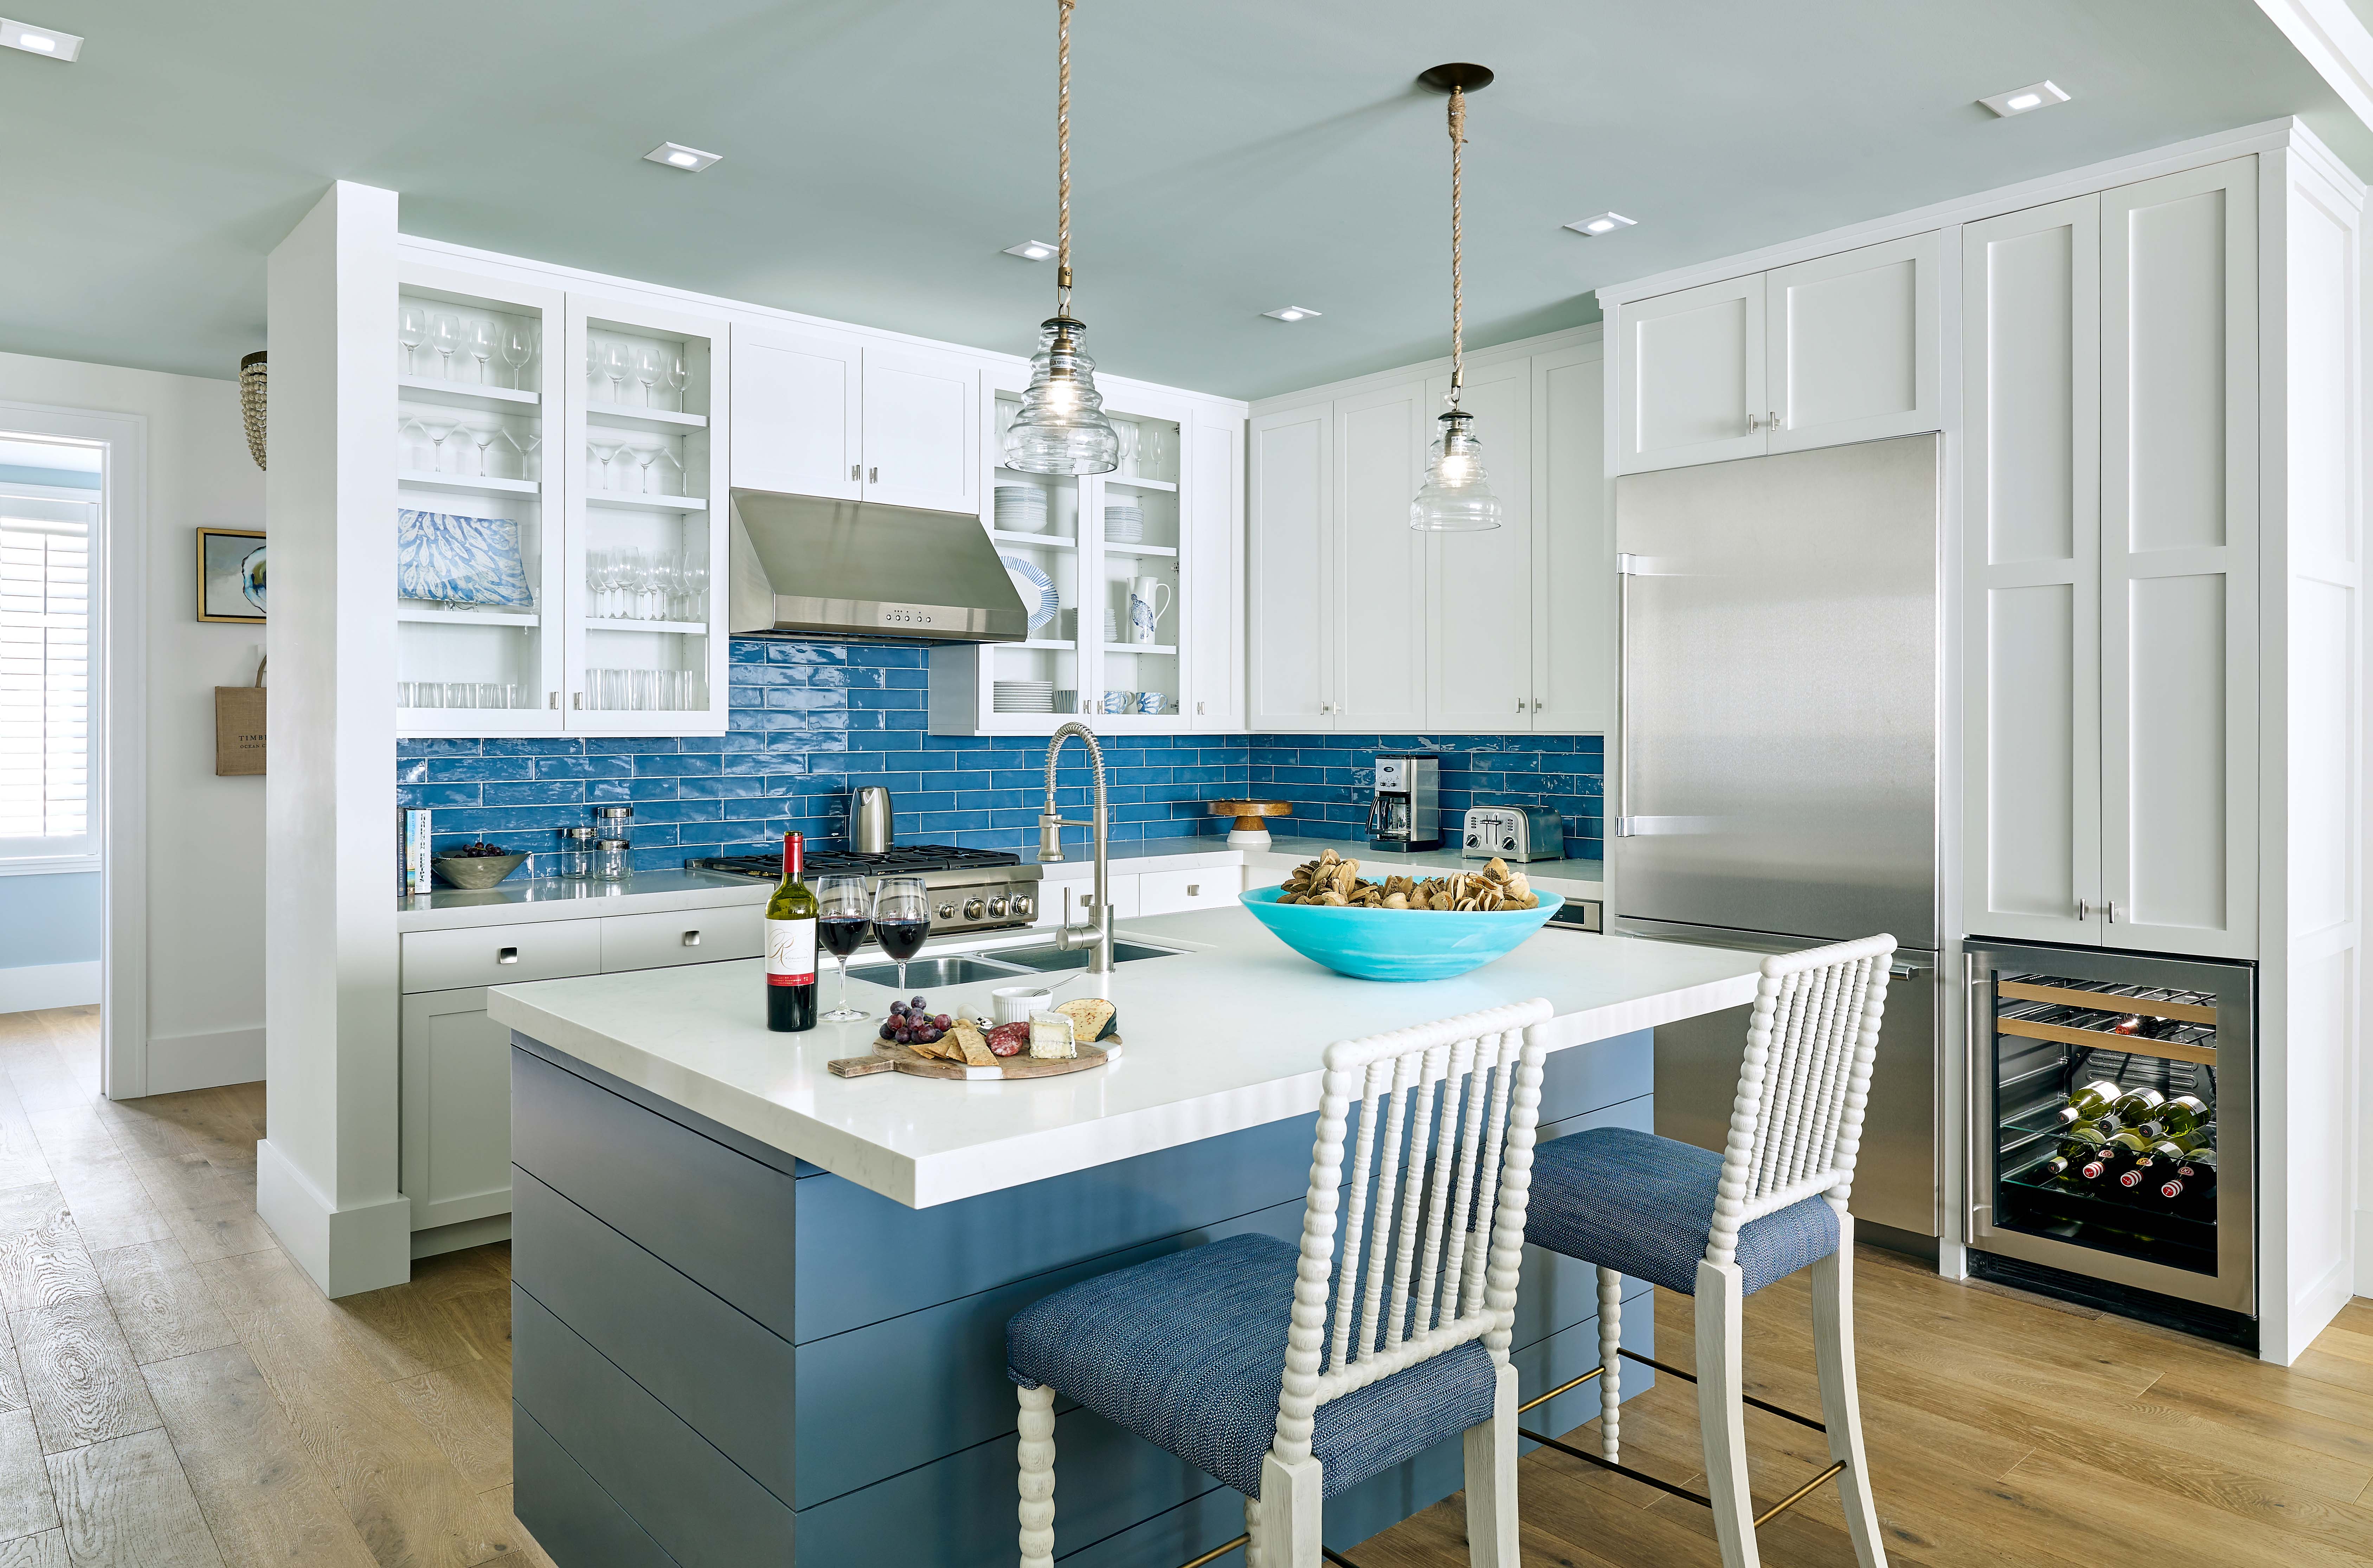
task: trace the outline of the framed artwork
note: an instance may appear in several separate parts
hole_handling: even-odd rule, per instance
[[[265,623],[265,536],[263,531],[199,528],[197,533],[197,617],[200,621],[259,625]]]

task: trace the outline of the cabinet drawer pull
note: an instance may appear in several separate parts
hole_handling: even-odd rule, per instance
[[[852,463],[850,476],[853,481],[861,480],[862,476],[861,465]]]
[[[878,466],[868,468],[867,483],[879,483],[879,473]]]
[[[1199,883],[1191,883],[1186,885],[1186,894],[1190,897],[1199,896]]]
[[[519,961],[519,950],[515,945],[499,948],[497,960],[499,965],[516,965]]]
[[[697,930],[691,930],[684,932],[682,936],[682,945],[688,948],[699,945],[702,933]]]

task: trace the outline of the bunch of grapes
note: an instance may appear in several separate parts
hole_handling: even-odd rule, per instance
[[[908,1001],[894,1001],[890,1004],[890,1015],[881,1026],[880,1038],[900,1044],[935,1044],[953,1024],[949,1014],[929,1012],[925,998],[918,994]]]

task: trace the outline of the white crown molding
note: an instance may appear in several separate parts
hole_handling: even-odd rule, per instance
[[[2373,126],[2373,32],[2344,0],[2257,0],[2257,4],[2360,120]]]
[[[1707,283],[1719,282],[1949,226],[1967,223],[2238,157],[2308,146],[2361,195],[2363,187],[2297,120],[2285,117],[2192,139],[1759,249],[1666,271],[1601,288],[1596,293],[1605,314],[1626,303]]]

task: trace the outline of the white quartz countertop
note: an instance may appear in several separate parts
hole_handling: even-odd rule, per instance
[[[764,1028],[762,965],[755,960],[535,982],[489,990],[494,1021],[765,1143],[916,1208],[932,1206],[1315,1111],[1326,1045],[1539,996],[1551,1001],[1561,1049],[1747,1002],[1754,993],[1759,954],[1547,929],[1499,961],[1455,979],[1403,985],[1339,977],[1282,946],[1242,909],[1230,907],[1124,922],[1122,935],[1186,950],[1177,955],[1126,962],[1101,982],[1076,971],[1047,977],[1058,1000],[1102,991],[1115,1002],[1125,1049],[1110,1066],[1048,1079],[962,1082],[884,1074],[845,1080],[828,1074],[826,1061],[868,1053],[879,1023],[824,1024],[801,1035],[774,1035]],[[968,1001],[985,1012],[992,986],[1021,983],[1011,978],[928,991],[934,1012]],[[848,995],[879,1020],[894,993],[853,981]]]

